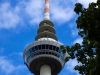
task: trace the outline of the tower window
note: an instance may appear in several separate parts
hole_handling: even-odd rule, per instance
[[[43,49],[45,49],[45,45],[43,43],[42,48]]]
[[[56,46],[53,46],[53,50],[57,49],[56,48]]]
[[[53,52],[52,55],[55,55]]]
[[[52,50],[52,45],[49,45],[49,49]]]
[[[38,50],[38,46],[35,46],[35,50]]]
[[[42,53],[45,54],[45,52]]]
[[[32,50],[34,53],[35,48],[33,46]]]
[[[60,48],[59,51],[60,55],[62,52]]]
[[[41,50],[41,45],[38,45],[38,49]]]
[[[42,52],[39,52],[39,54],[42,54]]]
[[[48,52],[45,53],[48,54]]]
[[[51,52],[48,53],[51,55]]]
[[[32,47],[29,51],[31,55],[32,51],[33,53],[32,49]]]
[[[46,49],[50,48],[49,47],[49,45],[46,45]]]
[[[36,55],[39,55],[39,53],[36,53]]]
[[[59,48],[57,46],[56,50],[58,53]]]
[[[27,56],[31,55],[30,54],[29,50],[27,53]]]

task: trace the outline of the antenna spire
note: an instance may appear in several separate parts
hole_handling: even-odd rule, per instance
[[[44,20],[50,20],[50,16],[48,15],[50,15],[49,10],[50,12],[49,7],[49,0],[45,0],[45,4],[44,15]]]

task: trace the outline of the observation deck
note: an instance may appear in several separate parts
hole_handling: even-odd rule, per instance
[[[35,75],[39,75],[40,73],[40,67],[45,64],[49,65],[51,68],[51,74],[53,75],[58,74],[63,67],[64,63],[63,53],[62,52],[60,48],[59,48],[61,44],[53,39],[49,38],[42,38],[40,39],[39,39],[33,43],[28,46],[24,51],[23,58],[24,56],[25,63],[31,72],[35,74]]]

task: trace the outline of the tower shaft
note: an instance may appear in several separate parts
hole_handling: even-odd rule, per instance
[[[42,65],[40,69],[40,75],[51,75],[51,67],[48,65]]]
[[[49,0],[45,0],[44,16],[44,20],[41,22],[40,22],[38,31],[37,32],[37,36],[35,38],[35,42],[26,47],[26,49],[24,51],[23,55],[25,63],[31,72],[35,74],[36,75],[56,75],[60,72],[64,65],[64,60],[61,49],[60,48],[61,44],[59,43],[57,38],[55,34],[56,34],[54,27],[54,25],[50,20],[50,15],[49,11],[50,13],[49,6]]]

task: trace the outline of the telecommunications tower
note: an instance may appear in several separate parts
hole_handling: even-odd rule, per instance
[[[35,39],[35,42],[26,47],[26,49],[24,51],[23,55],[24,61],[28,68],[33,74],[38,75],[56,75],[60,72],[64,65],[64,59],[62,51],[60,48],[61,44],[58,41],[57,37],[55,35],[56,31],[55,33],[54,24],[50,21],[49,10],[49,0],[45,0],[44,18],[44,19],[41,23],[40,21],[38,32],[37,30],[37,35]]]

